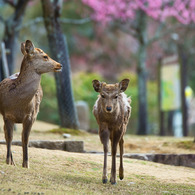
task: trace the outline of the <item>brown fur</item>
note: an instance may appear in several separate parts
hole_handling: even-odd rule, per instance
[[[97,80],[93,80],[93,86],[95,90],[100,93],[96,102],[93,109],[93,113],[96,119],[99,126],[99,133],[100,139],[103,145],[104,153],[104,160],[103,175],[102,179],[103,183],[107,183],[107,157],[109,138],[111,141],[111,147],[112,161],[111,176],[110,180],[112,184],[116,184],[116,155],[118,142],[120,147],[120,159],[119,176],[122,181],[124,176],[123,169],[123,136],[126,131],[126,129],[130,115],[131,111],[130,103],[132,99],[125,97],[127,96],[123,93],[128,86],[129,80],[125,79],[118,83],[114,84],[110,84],[102,83]]]
[[[61,65],[47,56],[41,49],[35,48],[31,41],[27,40],[26,43],[21,43],[21,50],[24,56],[19,74],[15,74],[3,80],[0,84],[0,112],[3,116],[4,122],[4,128],[5,136],[7,147],[7,151],[6,164],[15,164],[13,160],[11,149],[11,144],[13,136],[13,129],[14,123],[23,123],[22,141],[23,151],[23,167],[29,168],[28,161],[28,148],[27,148],[30,131],[39,111],[39,107],[43,96],[42,89],[40,84],[41,78],[42,73],[61,70]]]

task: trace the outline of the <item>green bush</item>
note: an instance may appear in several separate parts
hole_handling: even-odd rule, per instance
[[[119,82],[123,79],[127,78],[130,79],[129,85],[126,91],[125,90],[126,95],[131,97],[131,105],[132,109],[131,116],[128,127],[127,128],[127,132],[130,133],[136,133],[137,119],[138,109],[138,94],[137,81],[137,77],[135,73],[131,73],[125,72],[118,77],[118,82]]]
[[[147,90],[148,110],[148,116],[149,130],[149,134],[157,134],[159,133],[158,124],[158,85],[157,81],[148,81],[147,84]]]
[[[128,127],[128,132],[131,133],[136,133],[138,114],[138,92],[137,75],[134,73],[129,73],[125,72],[120,75],[118,81],[122,80],[122,79],[126,78],[130,79],[129,87],[128,88],[125,92],[128,96],[131,96],[132,103],[131,101],[132,112],[130,120]],[[150,134],[156,133],[157,129],[156,128],[158,120],[158,106],[157,87],[157,83],[158,82],[149,80],[147,83],[147,101],[148,113],[149,133],[152,133]]]
[[[89,73],[82,72],[75,74],[72,79],[73,81],[73,90],[75,101],[77,101],[82,100],[87,102],[89,106],[90,114],[90,127],[93,129],[97,129],[97,124],[94,117],[92,113],[93,106],[97,98],[98,94],[98,93],[94,91],[92,84],[92,80],[96,79],[102,81],[103,79],[99,74],[93,73]]]
[[[91,129],[98,129],[98,126],[92,113],[93,105],[97,99],[98,93],[94,91],[92,84],[92,80],[97,79],[101,81],[107,81],[103,77],[96,73],[90,73],[80,72],[72,76],[72,81],[74,97],[75,101],[83,100],[87,102],[89,106],[90,112],[90,125]],[[42,84],[44,95],[41,105],[39,114],[37,119],[57,124],[59,124],[59,119],[57,106],[56,89],[54,77],[50,75],[46,74],[42,76]],[[118,82],[125,78],[129,78],[130,80],[129,86],[125,92],[127,96],[131,96],[132,102],[131,101],[132,112],[127,132],[130,133],[136,133],[137,124],[138,106],[138,98],[137,75],[134,73],[128,73],[126,72],[121,74],[118,78]],[[147,85],[148,93],[148,113],[149,113],[148,117],[149,121],[150,133],[155,133],[155,125],[158,119],[157,106],[157,83],[154,81],[148,81]]]
[[[57,102],[56,89],[55,80],[53,76],[49,74],[43,74],[42,77],[41,83],[43,91],[43,98],[40,107],[40,111],[38,115],[38,120],[42,120],[48,122],[56,124],[59,124],[59,122],[58,107]]]

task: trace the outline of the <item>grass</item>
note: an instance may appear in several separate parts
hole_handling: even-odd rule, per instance
[[[188,149],[195,150],[195,142],[193,141],[181,141],[177,143],[177,146],[180,148]]]
[[[195,185],[186,183],[184,184],[165,181],[150,175],[137,173],[133,171],[125,172],[126,176],[123,181],[117,180],[117,185],[106,184],[102,184],[101,180],[102,170],[102,156],[96,155],[76,154],[59,151],[48,150],[32,148],[29,148],[30,160],[30,169],[25,169],[21,167],[22,156],[21,147],[14,146],[14,159],[18,166],[10,166],[5,164],[5,157],[0,152],[0,194],[74,194],[93,194],[97,195],[102,194],[147,194],[151,195],[162,194],[195,194]],[[136,163],[140,161],[126,159],[124,162],[124,167],[128,170],[128,166],[136,165],[137,167],[142,166],[147,166],[140,163]],[[162,167],[162,172],[165,165],[158,165]],[[1,151],[4,149],[0,146]],[[170,166],[166,166],[166,170]],[[116,163],[119,163],[118,159]]]
[[[102,184],[101,179],[102,175],[103,157],[102,155],[71,153],[54,150],[49,150],[34,148],[29,148],[29,155],[30,169],[25,169],[21,167],[22,161],[22,149],[18,146],[12,146],[13,153],[13,157],[17,166],[9,166],[5,164],[5,155],[6,147],[0,144],[0,194],[58,194],[93,194],[97,195],[102,194],[120,194],[124,195],[129,194],[159,195],[170,194],[183,194],[188,195],[195,194],[195,170],[191,168],[181,167],[177,167],[138,160],[124,158],[125,177],[123,181],[118,180],[118,171],[119,159],[117,159],[117,185],[106,184]],[[170,137],[159,137],[149,136],[145,137],[129,135],[125,136],[126,152],[137,153],[135,152],[146,153],[152,151],[165,153],[167,152],[172,153],[177,150],[177,153],[194,153],[194,146],[191,138],[186,138],[178,139]],[[54,129],[50,131],[31,131],[30,140],[55,140],[64,139],[60,134],[67,133],[72,134],[71,139],[76,140],[84,140],[86,151],[95,150],[102,151],[102,146],[98,135],[91,134],[81,131],[66,129]],[[108,157],[108,173],[110,178],[110,173],[111,157]],[[15,132],[14,139],[21,138],[21,132]],[[3,132],[1,132],[0,137],[4,137]],[[129,147],[133,144],[134,147]]]
[[[48,133],[54,133],[61,134],[65,133],[77,136],[83,136],[89,134],[85,131],[72,129],[63,128],[59,128],[57,129],[53,129],[48,131]]]

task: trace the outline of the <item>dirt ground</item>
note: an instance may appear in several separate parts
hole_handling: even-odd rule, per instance
[[[194,185],[194,195],[195,193],[195,169],[186,167],[165,165],[156,163],[130,159],[124,159],[124,166],[126,178],[128,178],[128,182],[131,183],[132,175],[137,176],[141,175],[141,179],[147,177],[154,178],[154,179],[166,184],[171,183],[185,185]],[[139,136],[125,135],[125,153],[172,153],[176,154],[187,153],[195,153],[195,149],[194,146],[190,147],[187,145],[182,145],[180,144],[193,140],[193,137],[181,138],[166,137],[146,136]],[[33,168],[33,163],[39,163],[43,160],[40,159],[45,159],[47,166],[53,167],[52,166],[56,167],[57,166],[52,159],[58,159],[58,163],[63,163],[63,159],[70,159],[70,158],[78,160],[78,167],[80,166],[79,161],[84,161],[86,160],[94,163],[98,163],[98,166],[102,166],[103,159],[102,155],[95,154],[75,153],[70,153],[62,151],[41,149],[35,148],[29,148],[30,163]],[[30,140],[60,140],[64,139],[61,134],[56,134],[48,133],[47,131],[58,127],[58,126],[38,121],[34,125],[30,136]],[[102,152],[102,146],[99,139],[98,135],[92,134],[85,134],[81,136],[73,136],[67,140],[84,140],[84,149],[87,151],[97,151]],[[17,165],[21,167],[22,161],[22,151],[21,147],[17,146],[12,146],[13,151],[13,155]],[[6,149],[5,145],[0,145],[0,164],[5,163]],[[17,126],[17,131],[14,132],[14,140],[21,140],[21,125]],[[3,125],[1,117],[0,120],[0,140],[4,140]],[[0,177],[2,176],[3,168],[7,165],[0,165]],[[111,162],[110,156],[108,159],[108,166]],[[101,171],[98,174],[101,181]],[[117,159],[117,164],[119,164],[119,159]],[[7,170],[7,166],[5,169]]]
[[[165,165],[151,162],[131,159],[124,159],[124,164],[125,174],[127,178],[133,174],[138,175],[148,176],[156,178],[158,180],[168,183],[190,184],[195,185],[195,169],[191,168],[176,166]],[[62,159],[58,162],[63,164],[63,159],[68,158],[73,158],[83,160],[92,161],[102,163],[103,161],[103,156],[101,155],[94,154],[72,153],[62,151],[52,150],[33,148],[29,148],[30,160],[32,164],[31,159],[35,159],[40,160],[40,156],[43,159],[47,159],[48,166],[50,165],[57,166],[52,163],[52,158],[57,158]],[[21,147],[17,146],[13,146],[14,155],[18,161],[18,163],[15,159],[17,166],[21,166],[22,162],[22,152]],[[1,157],[5,158],[5,147],[4,145],[0,145]],[[110,170],[111,161],[111,157],[108,157],[108,167]],[[117,163],[119,166],[119,160],[118,158]],[[31,168],[34,165],[30,165]],[[100,178],[101,180],[101,176],[100,174]],[[87,159],[86,157],[87,154]]]
[[[195,144],[188,145],[193,142],[193,137],[180,138],[170,137],[147,136],[124,135],[124,143],[125,153],[156,153],[179,154],[195,154]],[[33,126],[30,136],[30,140],[64,140],[62,134],[58,134],[48,133],[48,131],[54,129],[59,128],[59,126],[40,121],[36,121]],[[100,141],[99,136],[95,134],[84,134],[79,136],[72,136],[65,140],[73,140],[84,141],[84,151],[93,151],[102,152],[102,145]],[[17,130],[18,131],[14,131],[14,135],[13,140],[21,140],[21,136],[22,126],[21,124],[16,124]],[[2,117],[0,115],[0,140],[4,140],[3,123]]]

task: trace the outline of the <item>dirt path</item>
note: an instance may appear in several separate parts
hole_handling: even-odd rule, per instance
[[[59,126],[54,124],[46,123],[48,122],[39,121],[35,121],[34,125],[33,123],[33,128],[31,129],[36,130],[40,130],[44,132],[45,131],[51,130],[52,129],[59,128]],[[0,131],[3,131],[4,122],[3,121],[2,115],[0,115]],[[20,133],[22,129],[22,124],[16,124],[17,129]]]

